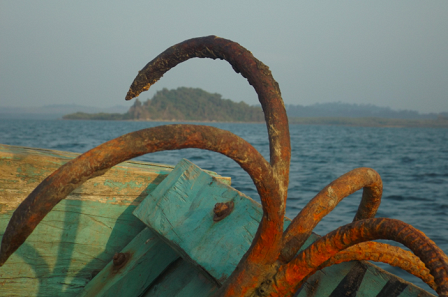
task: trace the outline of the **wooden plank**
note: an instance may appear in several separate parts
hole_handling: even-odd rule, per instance
[[[114,272],[112,261],[96,276],[87,285],[79,296],[81,297],[94,296],[148,296],[190,296],[194,297],[199,296],[211,296],[216,291],[218,287],[217,283],[206,277],[203,271],[182,258],[153,232],[149,228],[145,228],[141,233],[124,248],[121,252],[131,254],[132,258],[126,264],[118,273]]]
[[[94,274],[104,268],[106,264],[110,261],[115,253],[123,249],[145,226],[132,215],[133,205],[125,206],[89,201],[63,200],[46,217],[22,246],[17,250],[0,270],[0,296],[52,296],[75,296],[92,278]],[[0,215],[0,230],[2,235],[12,213]]]
[[[416,297],[435,296],[418,287],[395,276],[368,262],[363,262],[353,261],[326,268],[316,273],[308,279],[296,296],[299,297],[322,296],[328,296],[332,297],[341,296],[374,297],[391,297],[395,296],[406,297]],[[357,277],[362,275],[362,279]],[[350,278],[350,271],[352,273]]]
[[[182,160],[165,180],[135,209],[134,214],[142,220],[146,225],[165,238],[170,246],[199,269],[204,269],[216,282],[221,283],[232,273],[241,258],[249,247],[255,234],[262,215],[261,206],[243,194],[228,186],[214,179],[187,160]],[[432,295],[412,285],[405,282],[367,262],[350,262],[326,268],[312,276],[297,296],[340,296],[338,292],[349,289],[359,296],[372,296],[365,292],[377,290],[378,295],[388,283],[398,281],[407,285],[402,289],[411,292],[409,296],[432,296]],[[234,201],[234,210],[228,217],[218,222],[213,222],[213,210],[215,203]],[[312,235],[307,241],[306,246],[316,239],[318,235]],[[285,221],[285,228],[289,222]]]
[[[140,232],[144,229],[144,224],[131,214],[135,208],[172,170],[173,166],[159,165],[142,162],[124,162],[110,170],[105,175],[89,180],[56,206],[35,230],[22,247],[17,250],[0,270],[0,296],[76,296],[93,276],[104,268],[116,252],[120,251]],[[78,155],[74,153],[0,145],[0,238],[1,238],[13,212],[20,202],[47,176],[62,165]]]
[[[159,279],[152,284],[145,293],[144,297],[199,297],[197,296],[206,297],[211,297],[218,288],[216,284],[204,276],[203,272],[189,262],[181,258],[168,269],[164,273],[160,275]]]
[[[184,158],[158,188],[134,210],[134,214],[148,226],[155,229],[160,235],[169,240],[171,246],[184,257],[193,259],[192,263],[204,269],[220,282],[228,277],[233,271],[241,258],[247,250],[258,227],[258,221],[253,218],[261,217],[262,213],[258,203],[232,188],[218,181]],[[216,203],[234,201],[234,210],[228,217],[218,222],[213,222],[213,208]]]
[[[118,270],[111,261],[83,290],[80,296],[84,297],[93,296],[91,297],[110,296],[141,296],[153,282],[170,264],[179,259],[179,255],[165,243],[152,231],[146,228],[138,234],[121,252],[127,255],[128,259],[124,266]]]
[[[10,210],[14,210],[43,179],[64,164],[80,154],[51,150],[4,145],[0,144],[0,190],[0,214]],[[105,174],[87,181],[80,187],[74,190],[66,199],[73,200],[93,201],[125,205],[138,205],[142,199],[162,181],[173,168],[173,166],[143,162],[129,161],[114,167]],[[212,171],[206,171],[225,183],[230,184],[230,178],[220,176]]]

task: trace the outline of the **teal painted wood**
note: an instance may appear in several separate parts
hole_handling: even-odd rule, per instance
[[[322,296],[353,296],[351,295],[340,295],[336,294],[338,287],[342,287],[342,292],[346,293],[353,288],[353,281],[346,286],[349,288],[343,288],[344,278],[353,270],[356,270],[360,262],[365,268],[365,273],[360,280],[359,288],[355,292],[357,297],[393,297],[392,293],[381,295],[383,290],[392,283],[396,290],[399,290],[397,297],[417,297],[435,296],[427,292],[412,284],[407,282],[384,270],[368,262],[363,262],[353,261],[329,267],[317,272],[309,278],[302,288],[297,297]],[[358,268],[357,272],[360,272]]]
[[[185,257],[193,259],[193,264],[202,267],[216,279],[221,282],[227,278],[233,271],[241,258],[247,250],[258,227],[258,222],[255,218],[261,217],[262,213],[259,204],[236,190],[218,181],[184,158],[171,173],[154,191],[148,198],[144,199],[140,205],[135,209],[134,214],[148,226],[155,229],[160,235],[168,239],[172,247]],[[228,217],[218,222],[213,222],[213,208],[216,203],[234,201],[234,210]]]
[[[212,296],[218,287],[214,282],[204,276],[204,272],[200,271],[197,267],[184,259],[181,258],[172,265],[172,266],[161,275],[159,279],[150,286],[144,297],[200,297],[198,296],[205,297]]]
[[[80,295],[81,297],[120,296],[141,296],[159,275],[172,263],[177,259],[179,259],[179,255],[165,243],[152,231],[146,228],[138,234],[121,252],[126,254],[129,258],[125,265],[119,269],[114,267],[113,262],[109,262],[105,268],[85,287]]]
[[[74,296],[79,294],[94,275],[104,268],[111,260],[114,253],[121,251],[132,239],[144,229],[144,225],[131,214],[140,201],[154,190],[157,185],[164,180],[171,170],[171,166],[154,166],[145,164],[126,162],[123,167],[118,167],[110,171],[104,176],[96,178],[86,183],[54,208],[26,242],[0,270],[0,296]],[[44,177],[77,154],[0,145],[0,237],[4,231],[14,208],[10,205],[17,205]],[[194,296],[208,296],[216,287],[216,281],[204,271],[192,264],[193,259],[187,255],[184,260],[180,260],[168,266],[147,288],[147,296]],[[345,275],[353,269],[354,263],[345,263],[315,274],[304,287],[298,296],[331,296],[344,281]],[[374,296],[366,292],[379,292],[375,296],[398,289],[402,290],[399,296],[421,296],[429,296],[411,286],[397,287],[391,282],[395,278],[367,263],[367,268],[357,296]],[[249,205],[254,204],[258,210],[251,213],[253,221],[246,223],[252,227],[237,235],[242,237],[241,241],[248,247],[258,224],[261,214],[258,204],[252,201]],[[188,193],[186,200],[180,204],[191,203],[186,214],[179,212],[179,216],[187,216],[184,220],[197,219],[197,224],[210,219],[209,213],[202,217],[187,214],[195,211],[195,207],[202,208],[203,199],[192,205]],[[177,187],[176,181],[170,177],[165,183]],[[207,197],[215,200],[209,210],[211,214],[218,197]],[[198,186],[197,180],[190,185],[194,188]],[[230,192],[226,192],[228,197],[235,197]],[[190,227],[195,228],[194,222],[189,222]],[[227,224],[221,224],[230,232]],[[218,182],[212,178],[212,184]],[[226,191],[235,191],[229,187]],[[177,234],[183,239],[183,233]],[[228,221],[229,217],[219,223]],[[194,257],[201,256],[197,252]]]
[[[35,230],[25,243],[17,250],[0,270],[0,296],[76,296],[91,279],[93,274],[101,270],[112,258],[115,253],[123,249],[145,226],[136,218],[132,214],[133,206],[112,205],[101,203],[70,200],[64,200],[56,206]],[[12,213],[0,215],[0,223],[1,237]]]
[[[105,175],[89,180],[57,205],[42,222],[19,250],[13,254],[6,264],[0,268],[0,296],[76,296],[91,279],[93,275],[101,271],[112,258],[115,253],[122,249],[146,226],[131,213],[142,199],[148,195],[168,174],[174,166],[137,162],[124,162],[110,170]],[[12,146],[0,144],[0,240],[12,214],[21,201],[50,173],[80,154],[50,150]],[[221,178],[217,174],[213,173],[217,178]],[[230,178],[224,180],[230,183]]]
[[[243,254],[247,251],[255,234],[262,215],[261,206],[243,194],[228,186],[217,181],[187,160],[182,160],[164,181],[135,209],[134,214],[148,226],[166,239],[169,245],[193,265],[208,272],[217,282],[221,283],[232,273]],[[354,261],[329,267],[311,277],[303,287],[298,296],[337,296],[338,291],[349,290],[353,289],[353,278],[355,276],[357,296],[382,296],[385,287],[403,291],[396,296],[433,296],[409,283],[399,286],[403,281],[367,262],[358,262]],[[235,205],[233,212],[226,218],[218,222],[213,222],[213,208],[216,203],[233,201]],[[319,236],[313,234],[307,241],[306,247]]]

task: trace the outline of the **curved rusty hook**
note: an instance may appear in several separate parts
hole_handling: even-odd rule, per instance
[[[369,241],[357,244],[339,252],[319,266],[316,271],[332,265],[356,260],[359,261],[370,261],[381,262],[396,267],[400,268],[419,278],[427,284],[434,290],[437,291],[437,286],[434,281],[434,277],[430,273],[429,269],[425,265],[416,255],[399,247],[379,242]]]
[[[189,147],[210,149],[228,155],[232,152],[240,165],[249,173],[255,184],[262,200],[263,216],[255,237],[248,251],[242,258],[238,267],[221,289],[222,292],[232,292],[243,287],[252,285],[249,276],[256,275],[262,267],[273,266],[280,252],[289,175],[290,153],[290,142],[288,120],[277,82],[273,78],[268,67],[258,60],[247,50],[238,44],[231,41],[213,36],[187,40],[168,49],[144,67],[134,81],[126,97],[129,100],[148,88],[168,70],[180,63],[194,57],[203,57],[224,59],[230,63],[236,72],[240,72],[256,90],[264,112],[270,141],[270,165],[254,150],[248,149],[246,142],[235,151],[237,139],[223,143],[217,140],[223,132],[208,133],[204,131],[200,132],[207,136],[200,140],[196,137],[185,138],[186,126],[178,128],[178,138],[169,138],[166,132],[146,138],[150,143],[146,146],[141,142],[139,148],[125,146],[132,141],[138,143],[138,134],[129,134],[104,144],[86,153],[65,165],[51,175],[33,191],[14,213],[3,237],[0,253],[0,266],[19,247],[42,219],[58,202],[69,194],[74,188],[90,178],[103,173],[113,165],[128,159],[145,153],[167,149],[176,149]],[[117,148],[129,149],[131,153],[127,154],[118,153],[119,157],[107,156],[111,151],[118,152]],[[158,128],[154,128],[147,131],[154,132]],[[65,173],[69,171],[73,171],[69,176]],[[190,127],[191,132],[198,129]],[[52,184],[58,186],[52,189]],[[81,165],[84,169],[76,168]]]
[[[179,64],[192,58],[203,58],[220,59],[228,61],[235,71],[245,77],[254,88],[264,111],[270,144],[270,162],[276,174],[276,179],[281,182],[281,194],[286,202],[286,197],[289,175],[290,153],[290,141],[288,120],[278,84],[273,78],[269,68],[253,56],[251,52],[235,42],[215,36],[202,37],[190,39],[170,47],[146,65],[138,74],[131,86],[126,96],[126,101],[136,97],[141,93],[147,90],[169,70]]]
[[[321,219],[329,213],[346,197],[363,188],[363,192],[360,205],[353,221],[374,217],[381,202],[382,190],[382,181],[380,176],[375,170],[368,168],[357,168],[339,177],[324,188],[311,200],[307,204],[293,220],[284,233],[283,238],[283,245],[281,257],[282,262],[289,262],[297,253]]]
[[[170,125],[146,129],[130,133],[107,142],[85,153],[65,164],[45,179],[19,206],[14,212],[3,236],[0,254],[0,266],[2,266],[9,257],[26,239],[51,209],[77,187],[90,178],[103,174],[111,167],[126,160],[151,152],[187,148],[199,148],[214,151],[225,155],[236,161],[252,178],[257,188],[265,198],[278,189],[274,183],[266,184],[262,183],[266,176],[271,176],[270,166],[257,150],[243,139],[230,132],[209,126],[187,125]]]
[[[235,42],[214,36],[208,36],[200,38],[194,38],[170,47],[146,65],[139,73],[133,82],[126,97],[127,101],[137,96],[142,92],[147,90],[169,70],[179,64],[191,58],[201,58],[222,59],[230,63],[235,71],[242,74],[255,89],[264,112],[269,137],[270,149],[270,162],[272,170],[273,180],[264,182],[275,183],[278,191],[272,192],[272,196],[262,200],[263,212],[262,220],[249,250],[243,257],[236,269],[224,284],[220,291],[227,292],[228,296],[243,295],[242,287],[247,291],[255,286],[251,279],[256,276],[262,271],[268,271],[273,269],[281,250],[283,227],[283,220],[285,212],[289,177],[289,171],[291,151],[288,120],[278,84],[273,78],[269,68],[253,56],[251,52]],[[241,277],[245,275],[251,277]]]
[[[353,222],[337,229],[317,240],[307,248],[301,252],[290,262],[280,267],[276,286],[277,292],[271,296],[288,296],[292,294],[303,284],[303,280],[316,271],[322,264],[340,251],[359,243],[377,239],[387,239],[399,242],[411,249],[425,264],[431,273],[437,286],[437,293],[441,296],[448,296],[448,258],[441,249],[422,232],[408,224],[398,220],[383,218],[373,218]]]

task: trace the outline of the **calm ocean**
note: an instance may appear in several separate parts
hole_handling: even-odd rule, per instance
[[[382,128],[290,125],[292,149],[292,155],[287,216],[293,218],[306,203],[325,186],[339,176],[357,167],[369,167],[374,169],[381,175],[384,187],[382,204],[376,216],[400,219],[423,231],[448,254],[448,129],[406,128]],[[167,123],[149,122],[79,121],[45,120],[0,120],[0,143],[5,144],[69,151],[82,153],[104,142],[126,133]],[[140,160],[174,165],[182,158],[187,158],[202,168],[214,171],[222,175],[232,177],[232,186],[258,201],[258,196],[250,178],[236,163],[216,153],[194,149],[160,152],[136,158]],[[316,233],[323,235],[336,228],[352,221],[360,201],[361,190],[341,202],[315,229]],[[246,124],[214,123],[209,125],[230,131],[247,140],[268,159],[269,151],[266,126],[262,124]],[[380,266],[414,283],[419,283],[416,279],[397,269]]]

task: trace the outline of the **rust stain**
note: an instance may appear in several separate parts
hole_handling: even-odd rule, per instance
[[[121,269],[122,268],[126,266],[126,265],[132,257],[132,254],[129,252],[125,252],[127,253],[115,253],[115,255],[113,257],[113,264],[111,270],[112,268],[112,274],[114,274],[118,273]]]

